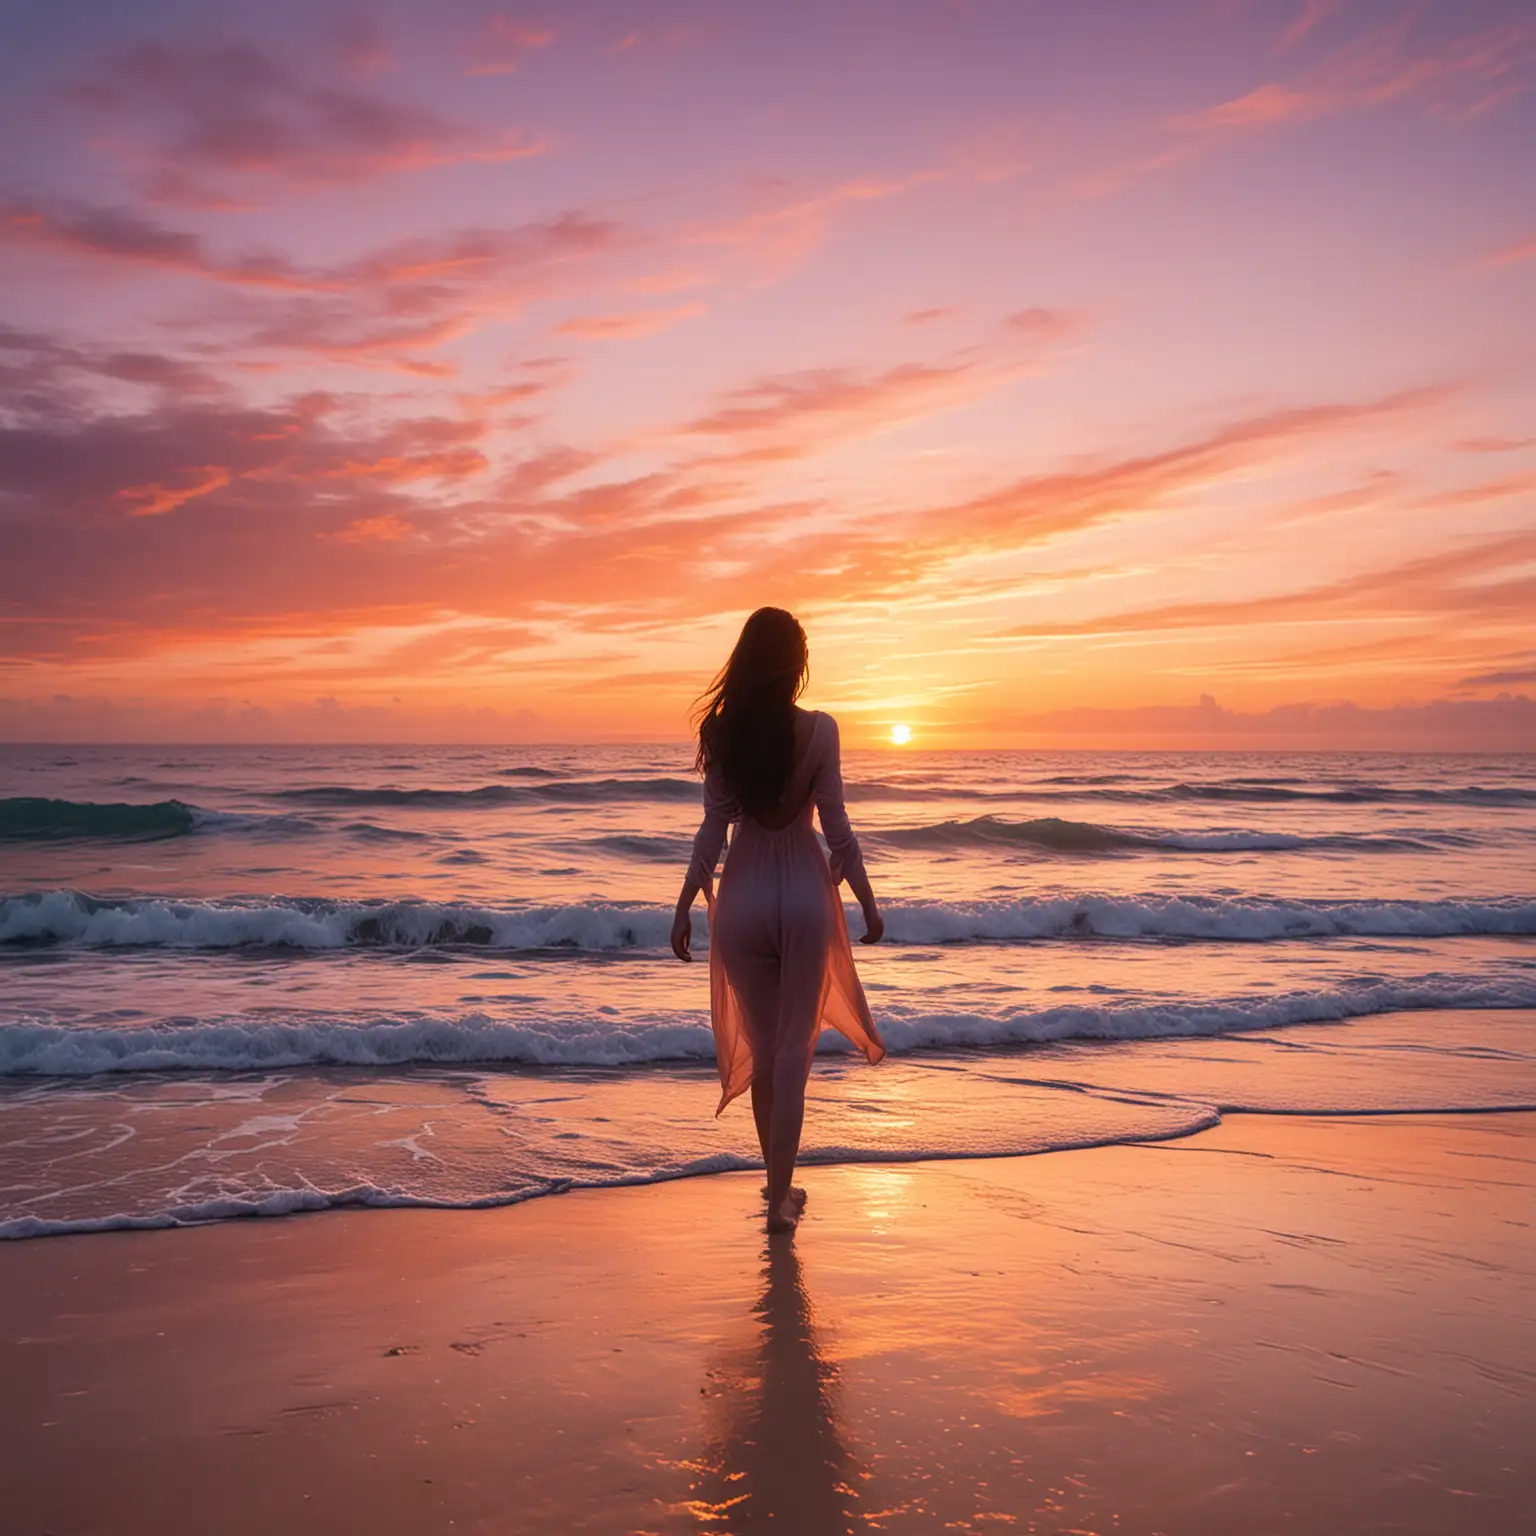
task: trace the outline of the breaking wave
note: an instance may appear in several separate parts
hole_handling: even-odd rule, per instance
[[[99,899],[78,891],[60,890],[0,899],[0,943],[66,944],[89,948],[152,946],[198,950],[257,946],[319,951],[368,946],[418,948],[464,944],[514,950],[666,950],[673,909],[661,906],[596,903],[503,908],[419,901],[342,902],[288,897],[261,901],[181,901],[159,898]],[[1092,894],[1039,896],[980,902],[897,901],[885,908],[887,941],[908,945],[1090,939],[1256,942],[1352,936],[1425,938],[1536,934],[1536,900],[1509,897],[1484,900],[1301,901],[1278,898]]]
[[[645,1018],[544,1013],[507,1020],[476,1012],[460,1016],[414,1015],[366,1019],[318,1014],[279,1021],[241,1017],[167,1025],[107,1027],[25,1022],[0,1023],[0,1076],[82,1076],[114,1072],[185,1070],[258,1070],[312,1066],[396,1067],[419,1063],[622,1068],[652,1063],[714,1060],[713,1037],[706,1014],[678,1010]],[[1023,1007],[992,1012],[934,1012],[892,1005],[876,1013],[890,1051],[1016,1046],[1072,1039],[1119,1041],[1208,1036],[1420,1009],[1536,1007],[1536,977],[1483,980],[1432,973],[1420,978],[1362,981],[1336,987],[1210,1000]],[[841,1035],[823,1033],[817,1049],[834,1054],[852,1049]]]

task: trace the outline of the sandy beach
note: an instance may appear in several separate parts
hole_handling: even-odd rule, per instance
[[[1536,0],[1213,0],[1155,3],[357,0],[0,3],[0,666],[0,1536],[1536,1536]]]
[[[1155,1532],[1527,1532],[1536,1513],[1536,1343],[1530,1321],[1536,1298],[1536,1114],[1322,1118],[1244,1115],[1188,1139],[1000,1160],[807,1169],[811,1211],[794,1241],[763,1239],[755,1177],[734,1175],[571,1195],[489,1212],[359,1212],[12,1244],[0,1249],[5,1529],[19,1536],[120,1532],[680,1532],[689,1530]]]

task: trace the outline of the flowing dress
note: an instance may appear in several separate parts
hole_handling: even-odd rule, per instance
[[[829,1026],[841,1032],[874,1064],[886,1054],[856,971],[838,883],[863,867],[861,851],[845,810],[837,724],[830,715],[814,712],[810,737],[792,774],[782,804],[799,809],[785,826],[772,830],[745,813],[714,767],[704,777],[704,815],[694,842],[688,876],[704,890],[709,906],[712,1022],[722,1089],[717,1115],[760,1074],[809,1073],[819,1032]],[[713,872],[730,824],[737,825],[717,890],[713,892]],[[812,828],[814,806],[832,857],[830,864]]]

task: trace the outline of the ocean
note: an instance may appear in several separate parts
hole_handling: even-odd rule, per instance
[[[676,962],[666,938],[700,804],[686,745],[660,747],[9,747],[0,749],[0,1236],[15,1238],[361,1205],[490,1206],[556,1193],[755,1166],[750,1113],[738,1103],[717,1120],[706,966]],[[804,1157],[811,1162],[1010,1155],[1192,1133],[1239,1112],[1336,1114],[1536,1108],[1536,1025],[1516,1010],[1536,1008],[1536,756],[965,752],[894,750],[845,754],[850,808],[888,924],[883,945],[854,947],[890,1057],[873,1069],[824,1035],[808,1113]],[[695,913],[696,949],[708,947],[702,901]]]

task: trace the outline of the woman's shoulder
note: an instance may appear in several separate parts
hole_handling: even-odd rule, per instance
[[[800,765],[814,772],[833,753],[838,750],[839,739],[837,722],[831,714],[820,710],[805,710],[797,706],[796,755]]]
[[[804,708],[796,704],[796,736],[797,744],[807,744],[827,735],[836,736],[837,726],[835,719],[825,711]]]
[[[823,736],[836,739],[839,733],[837,721],[831,713],[823,710],[808,710],[795,706],[800,717],[809,717],[809,733],[814,736]]]

